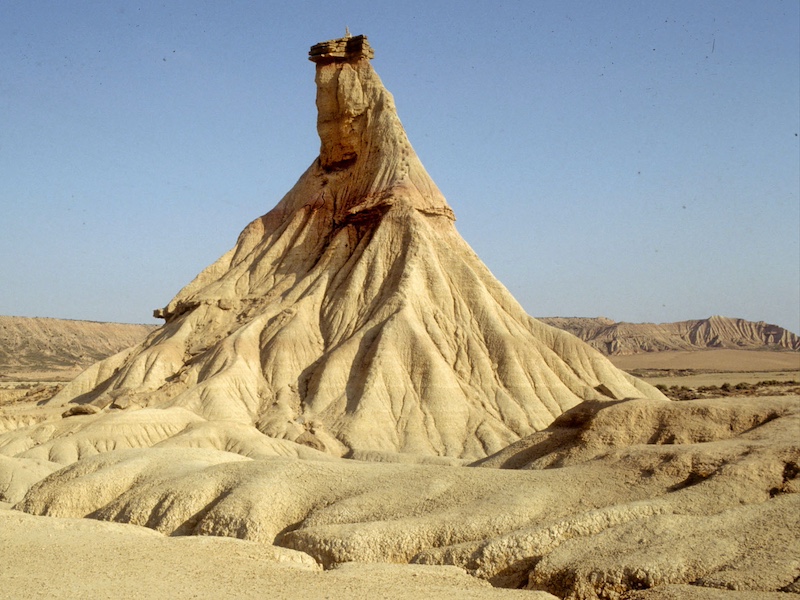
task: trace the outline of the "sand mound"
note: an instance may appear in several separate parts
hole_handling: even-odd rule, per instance
[[[302,444],[267,437],[251,425],[226,421],[209,422],[189,411],[179,408],[104,412],[61,418],[57,415],[45,416],[41,419],[33,419],[30,415],[35,409],[7,416],[10,431],[0,435],[0,502],[17,502],[32,485],[52,472],[65,466],[95,455],[122,449],[159,447],[170,448],[197,448],[215,450],[251,458],[289,457],[321,461],[336,460],[329,455]]]
[[[636,400],[592,406],[565,414],[548,430],[534,434],[534,444],[511,455],[525,470],[364,463],[345,461],[252,460],[215,450],[162,448],[118,451],[86,458],[36,484],[16,508],[36,514],[93,518],[145,525],[164,533],[229,536],[302,550],[326,566],[347,562],[408,562],[456,565],[495,584],[510,587],[527,585],[565,596],[614,598],[624,591],[680,582],[748,590],[776,591],[790,585],[799,574],[797,531],[800,526],[800,442],[800,400],[776,397],[763,406],[752,400],[687,403]],[[708,422],[683,437],[672,437],[668,422],[680,422],[682,409],[691,423],[706,414]],[[546,436],[561,437],[556,447],[540,456]],[[495,464],[501,457],[490,457],[483,465]]]
[[[338,456],[403,453],[476,459],[498,451],[515,440],[545,427],[558,415],[582,401],[604,397],[660,397],[660,392],[616,369],[598,353],[570,335],[532,319],[490,273],[455,230],[452,211],[415,154],[398,119],[392,97],[373,70],[365,38],[352,38],[343,52],[315,54],[320,155],[273,210],[246,227],[234,248],[205,270],[158,313],[167,323],[139,346],[93,367],[62,391],[53,402],[129,406],[183,407],[209,420],[231,420],[254,425],[267,436],[310,444]]]
[[[13,504],[21,500],[31,486],[53,472],[59,470],[64,465],[41,460],[26,458],[12,458],[0,454],[0,502]]]
[[[797,398],[771,397],[758,398],[756,402],[746,398],[735,397],[726,399],[708,399],[676,403],[656,403],[646,400],[634,400],[618,403],[587,402],[559,417],[547,430],[536,433],[475,464],[489,467],[538,469],[577,464],[621,447],[639,445],[681,445],[720,441],[734,438],[781,417],[794,421],[797,410]]]
[[[208,422],[187,410],[179,408],[164,409],[143,409],[138,411],[105,413],[65,419],[60,422],[47,421],[30,428],[20,429],[0,439],[0,452],[9,455],[41,459],[66,465],[92,455],[125,448],[145,448],[157,446],[214,448],[255,458],[277,456],[287,456],[310,459],[326,460],[330,457],[306,446],[265,436],[253,427],[238,423]]]
[[[649,588],[668,583],[684,583],[728,589],[776,591],[786,586],[797,572],[800,543],[796,535],[800,527],[800,503],[796,494],[779,497],[759,505],[736,508],[712,515],[657,515],[644,522],[631,522],[598,534],[588,542],[584,539],[567,541],[542,559],[531,572],[528,588],[546,589],[562,597],[610,597],[635,589]]]

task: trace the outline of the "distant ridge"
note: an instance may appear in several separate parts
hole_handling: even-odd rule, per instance
[[[776,325],[718,316],[705,319],[658,324],[617,322],[603,317],[556,317],[538,318],[544,323],[570,332],[605,354],[615,356],[668,351],[688,351],[706,349],[735,349],[800,351],[800,336]],[[0,316],[0,377],[24,372],[61,371],[69,377],[95,362],[141,342],[156,329],[155,325],[129,324],[35,317]]]
[[[668,351],[689,351],[707,349],[732,349],[800,351],[800,336],[776,325],[718,316],[705,319],[658,324],[616,322],[608,318],[562,317],[538,318],[544,323],[570,332],[604,354],[616,356]],[[0,316],[0,377],[31,372],[62,372],[67,379],[93,363],[139,343],[156,329],[155,325],[115,323],[35,317]]]
[[[606,355],[627,355],[651,352],[674,351],[686,351],[706,349],[739,349],[800,351],[800,336],[778,326],[760,321],[756,322],[719,316],[713,316],[705,319],[657,324],[616,322],[606,318],[561,317],[539,318],[542,322],[572,333]]]
[[[64,372],[65,377],[77,375],[79,371],[95,362],[141,342],[156,328],[152,325],[126,324],[35,317],[0,316],[0,377],[29,372]]]

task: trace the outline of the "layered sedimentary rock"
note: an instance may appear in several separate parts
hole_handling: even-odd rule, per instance
[[[800,403],[797,397],[666,402],[645,399],[585,403],[561,415],[551,426],[478,463],[482,468],[459,468],[412,464],[375,464],[345,460],[252,459],[228,452],[173,443],[146,450],[120,450],[83,458],[33,486],[16,508],[34,514],[127,522],[150,527],[165,534],[229,536],[304,551],[325,567],[348,562],[414,563],[457,566],[498,586],[545,590],[561,598],[618,600],[633,590],[676,584],[748,591],[742,598],[754,599],[779,590],[791,591],[799,580],[800,450],[797,437]]]
[[[529,318],[457,235],[449,208],[408,145],[389,96],[370,67],[366,40],[331,42],[316,51],[321,155],[273,211],[247,226],[234,249],[191,282],[160,314],[167,323],[144,342],[88,369],[47,406],[0,406],[0,503],[15,503],[15,510],[52,517],[82,517],[144,526],[171,536],[160,540],[162,554],[127,549],[114,540],[117,555],[128,569],[153,566],[141,557],[163,556],[173,535],[226,536],[249,540],[248,554],[311,567],[335,568],[328,582],[347,576],[348,568],[377,579],[383,573],[467,573],[502,587],[527,587],[532,598],[771,598],[799,589],[800,398],[793,396],[669,402],[651,388],[615,370],[603,356],[573,336]],[[13,556],[48,544],[48,558],[61,551],[76,554],[73,535],[9,539],[6,529],[40,530],[32,517],[7,516],[0,510],[0,547],[5,543]],[[207,539],[184,543],[177,571],[194,569],[195,562],[182,560],[192,546],[218,549],[238,565],[247,544]],[[104,532],[77,554],[94,556],[114,529],[54,520],[53,527]],[[27,585],[38,564],[10,570],[6,589]],[[409,587],[405,597],[444,597],[436,587]],[[86,579],[104,579],[104,556]],[[333,455],[392,460],[393,464],[348,460]],[[366,588],[344,583],[340,595],[357,594]],[[263,588],[293,591],[274,583]]]
[[[569,318],[557,317],[540,319],[545,323],[569,331],[606,355],[622,355],[666,351],[690,351],[702,349],[731,349],[800,351],[800,336],[779,326],[760,321],[754,322],[743,319],[713,316],[705,319],[660,324],[615,322],[606,318]]]
[[[0,377],[11,379],[16,377],[31,378],[31,374],[44,373],[52,377],[64,374],[74,377],[81,371],[95,362],[140,342],[153,330],[155,326],[44,318],[33,318],[9,316],[0,316]]]
[[[585,400],[645,396],[661,399],[659,392],[613,367],[603,356],[573,336],[532,319],[493,276],[455,230],[453,212],[412,149],[396,113],[394,102],[370,64],[372,51],[363,35],[314,46],[310,59],[315,62],[320,155],[276,207],[247,226],[232,249],[202,272],[157,314],[167,322],[140,345],[92,367],[57,396],[55,402],[91,403],[99,407],[182,407],[210,420],[232,420],[254,425],[266,435],[302,443],[338,455],[376,458],[397,452],[479,459],[545,426],[565,410]]]

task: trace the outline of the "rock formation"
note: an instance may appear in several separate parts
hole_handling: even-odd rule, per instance
[[[91,368],[59,394],[54,401],[119,406],[184,407],[207,419],[235,420],[253,425],[270,437],[296,441],[338,455],[375,458],[397,452],[479,459],[549,424],[557,415],[585,400],[639,396],[662,397],[655,389],[614,368],[605,358],[574,337],[530,318],[456,232],[453,212],[412,149],[396,113],[394,102],[370,64],[372,51],[363,35],[316,45],[309,56],[316,66],[319,156],[275,208],[246,227],[233,249],[198,275],[166,307],[155,312],[167,322],[140,345]]]
[[[693,591],[678,598],[694,598],[702,587],[751,591],[739,598],[754,600],[770,592],[794,590],[800,578],[800,536],[800,452],[797,435],[800,418],[800,401],[797,397],[668,402],[645,399],[585,403],[561,415],[552,425],[479,462],[480,469],[410,464],[375,464],[333,458],[325,462],[284,458],[255,460],[233,453],[175,443],[144,450],[128,449],[87,456],[34,485],[15,508],[34,514],[62,517],[84,517],[143,525],[169,535],[228,536],[305,552],[326,568],[343,563],[408,563],[454,565],[497,586],[545,590],[561,598],[618,600],[630,591],[674,584],[692,584]],[[46,453],[30,451],[21,455],[31,461]]]
[[[211,564],[216,584],[229,572],[212,555],[239,565],[247,556],[329,570],[324,594],[275,583],[260,589],[290,597],[357,596],[363,585],[346,581],[348,571],[373,580],[402,572],[432,582],[428,588],[396,586],[407,594],[363,593],[365,597],[445,597],[435,585],[448,572],[462,580],[459,598],[509,597],[520,592],[462,585],[467,573],[499,587],[527,587],[529,597],[619,600],[623,597],[761,599],[799,589],[800,513],[800,397],[728,398],[669,403],[652,388],[616,370],[600,353],[569,334],[528,317],[456,234],[451,211],[408,144],[390,98],[370,66],[367,39],[349,37],[312,48],[317,74],[321,155],[276,208],[247,227],[234,248],[182,290],[160,313],[167,323],[138,345],[93,366],[46,405],[0,405],[0,504],[0,536],[9,559],[47,546],[46,566],[61,552],[61,573],[88,572],[85,580],[141,581],[148,572],[164,573],[163,558],[170,551],[180,556],[176,572],[195,576]],[[18,597],[25,586],[41,595],[42,581],[62,581],[35,561],[7,560],[4,589]],[[124,535],[121,526],[65,520],[84,517],[143,526],[170,536]],[[45,535],[42,522],[18,511],[51,517],[56,536]],[[244,571],[246,581],[266,571],[263,562]],[[175,536],[197,536],[176,550]],[[296,569],[284,580],[309,581]],[[224,546],[220,536],[246,540]],[[96,549],[118,549],[110,560]]]
[[[719,349],[785,350],[800,351],[800,336],[779,326],[760,321],[754,322],[743,319],[714,316],[704,319],[659,324],[615,322],[606,318],[571,318],[567,317],[539,318],[544,322],[572,333],[606,355],[621,355],[665,351],[689,351],[712,348]]]

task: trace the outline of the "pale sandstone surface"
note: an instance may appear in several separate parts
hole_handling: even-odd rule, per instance
[[[436,598],[449,599],[518,599],[545,600],[555,598],[545,592],[534,596],[521,591],[497,589],[452,567],[427,567],[348,564],[339,569],[323,572],[309,556],[295,551],[226,538],[204,537],[168,538],[144,528],[95,521],[33,517],[14,511],[0,510],[0,598],[16,599],[69,598],[122,598],[145,599],[182,598],[212,599],[225,598],[271,598],[287,600],[338,598],[369,599],[379,598],[394,599]]]
[[[18,457],[11,457],[0,454],[0,502],[12,504],[22,499],[32,485],[54,472],[61,469],[63,465],[43,460]]]
[[[320,155],[275,208],[246,227],[233,249],[201,273],[158,313],[167,323],[139,345],[93,366],[63,389],[51,402],[115,406],[182,407],[208,420],[233,420],[253,426],[268,436],[306,444],[337,456],[389,456],[401,453],[477,460],[547,425],[559,414],[583,401],[608,397],[663,397],[652,387],[615,368],[606,358],[573,336],[531,318],[485,267],[455,229],[453,212],[411,148],[390,96],[363,51],[317,61],[316,74]]]
[[[800,542],[797,535],[800,528],[800,503],[796,494],[777,497],[761,505],[735,508],[712,515],[656,515],[641,523],[629,523],[599,534],[587,544],[584,540],[569,541],[543,558],[530,574],[529,588],[546,589],[562,597],[574,596],[581,597],[613,597],[615,593],[670,583],[693,583],[705,586],[763,592],[776,591],[791,585],[800,567]]]
[[[790,600],[795,597],[779,592],[759,592],[726,590],[687,585],[668,585],[646,590],[631,592],[626,596],[626,600]]]
[[[185,409],[172,408],[104,412],[45,421],[28,427],[20,427],[0,437],[0,453],[12,456],[45,460],[65,465],[90,456],[116,449],[170,446],[205,447],[231,452],[254,458],[269,456],[286,456],[322,460],[333,458],[307,446],[267,437],[251,426],[235,422],[218,421],[210,422]]]
[[[679,452],[688,445],[734,439],[744,435],[749,440],[765,427],[770,430],[779,426],[771,423],[779,419],[783,443],[791,444],[794,432],[798,432],[798,397],[780,397],[751,398],[739,397],[708,399],[680,402],[657,403],[642,399],[635,399],[623,402],[604,402],[584,403],[560,417],[546,430],[534,434],[475,464],[503,468],[531,468],[535,469],[573,465],[627,446],[647,446]]]
[[[230,536],[302,550],[326,567],[345,562],[405,562],[454,565],[497,585],[515,587],[528,584],[570,598],[616,598],[625,591],[674,583],[696,583],[723,588],[768,592],[786,588],[800,575],[800,478],[800,397],[729,399],[675,403],[647,399],[582,405],[560,417],[552,426],[481,462],[484,468],[367,463],[350,460],[315,461],[280,458],[254,460],[228,452],[194,448],[131,449],[98,454],[72,464],[33,486],[16,508],[42,515],[92,518],[145,525],[166,534]]]
[[[33,484],[55,470],[88,457],[116,450],[136,448],[193,448],[220,451],[231,460],[241,457],[251,458],[288,457],[323,461],[336,460],[332,456],[301,444],[267,437],[252,426],[232,421],[208,421],[187,410],[179,408],[163,409],[118,410],[62,417],[63,408],[17,405],[0,409],[0,424],[7,430],[0,434],[0,501],[17,502]]]

